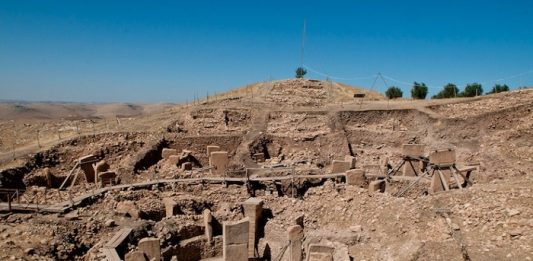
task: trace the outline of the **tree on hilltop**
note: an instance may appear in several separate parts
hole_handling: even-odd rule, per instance
[[[457,97],[459,93],[459,90],[456,85],[452,83],[447,83],[440,92],[433,96],[432,95],[432,99],[437,99],[450,98]]]
[[[400,88],[399,88],[395,86],[392,86],[388,88],[385,93],[388,98],[390,99],[401,98],[403,95],[403,93]]]
[[[425,99],[427,95],[428,91],[428,88],[425,83],[422,83],[414,82],[413,86],[411,90],[411,97],[414,99]]]
[[[307,73],[306,69],[302,67],[298,67],[296,70],[296,74],[295,77],[298,78],[303,78],[306,73]]]

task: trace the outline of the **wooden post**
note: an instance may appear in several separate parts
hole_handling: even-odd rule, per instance
[[[40,131],[38,128],[37,133],[37,138],[39,150],[41,147],[41,145],[39,137]]]
[[[8,191],[7,195],[8,203],[8,209],[10,213],[12,209],[11,204],[11,197]]]

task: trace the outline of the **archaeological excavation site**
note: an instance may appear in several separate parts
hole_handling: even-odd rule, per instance
[[[47,117],[1,120],[2,150],[0,177],[0,260],[95,260],[124,261],[172,260],[176,261],[213,260],[235,261],[256,260],[290,261],[411,260],[532,260],[533,254],[533,89],[525,89],[470,98],[455,98],[434,100],[388,99],[379,93],[334,82],[302,79],[257,83],[155,112],[124,117],[94,116],[89,121],[79,116],[60,118]],[[23,141],[23,149],[11,152],[11,138]],[[84,123],[89,132],[78,131]]]

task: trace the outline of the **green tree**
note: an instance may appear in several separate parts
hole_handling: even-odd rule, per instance
[[[486,93],[489,94],[497,93],[510,91],[509,90],[509,87],[505,84],[501,85],[503,84],[495,84],[490,92]]]
[[[477,83],[470,83],[472,84],[467,84],[463,92],[461,92],[460,96],[465,97],[472,97],[480,95],[484,94],[483,93],[483,89],[481,84]]]
[[[428,91],[428,88],[425,83],[422,83],[414,82],[413,86],[411,90],[411,97],[414,99],[425,99],[427,95]]]
[[[385,93],[388,98],[391,99],[399,98],[403,96],[403,93],[400,88],[393,86],[392,86],[388,88]]]
[[[294,77],[299,78],[303,78],[306,73],[307,73],[306,69],[302,67],[298,67],[296,70],[296,76]]]
[[[433,96],[432,95],[432,99],[436,99],[449,98],[455,97],[459,94],[459,90],[456,85],[452,83],[447,83],[440,92]]]

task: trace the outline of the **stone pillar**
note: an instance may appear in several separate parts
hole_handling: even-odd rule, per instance
[[[161,261],[161,257],[160,240],[157,238],[144,238],[139,241],[138,246],[139,250],[145,253],[149,260]]]
[[[350,169],[354,169],[356,166],[356,159],[355,157],[350,155],[346,155],[344,161],[349,162],[350,162]]]
[[[345,172],[346,176],[346,183],[349,185],[360,186],[364,186],[362,185],[366,184],[366,180],[365,171],[362,169],[352,169]]]
[[[257,245],[258,235],[258,222],[260,222],[262,210],[263,210],[263,201],[258,198],[253,197],[248,199],[242,203],[244,209],[244,213],[247,218],[249,218],[249,222],[250,226],[249,231],[249,238],[248,242],[249,246],[248,251],[248,257],[251,258],[258,257]]]
[[[223,261],[248,261],[248,239],[250,223],[248,217],[236,222],[223,222]]]
[[[304,236],[302,227],[298,225],[294,225],[288,228],[289,249],[289,261],[302,261],[302,244],[303,236]]]
[[[161,153],[161,157],[164,159],[168,159],[171,155],[176,155],[178,154],[176,149],[163,148]]]
[[[213,218],[210,210],[209,209],[205,209],[203,212],[204,225],[205,229],[205,234],[208,244],[212,244],[213,233],[212,220]]]
[[[371,182],[370,181],[369,188],[369,193],[381,192],[385,192],[386,188],[386,181],[384,180],[376,180]]]
[[[207,153],[208,157],[210,157],[212,152],[219,151],[220,151],[220,147],[215,145],[208,145],[207,148]]]
[[[347,161],[333,160],[331,166],[331,173],[343,173],[351,168],[351,164],[353,163]]]
[[[165,207],[166,217],[169,217],[174,216],[175,212],[175,210],[178,204],[171,198],[164,198],[162,201]]]
[[[95,175],[95,171],[93,166],[92,163],[96,161],[96,157],[93,155],[90,155],[82,157],[79,160],[79,165],[82,170],[83,171],[86,178],[87,182],[92,182],[97,183],[97,176]]]
[[[419,157],[424,156],[425,145],[421,144],[403,144],[402,147],[402,153],[404,156]],[[410,160],[405,162],[404,166],[402,171],[404,176],[415,176],[415,172],[411,166],[411,163],[416,170],[418,174],[422,174],[420,173],[423,167],[423,163],[422,161],[414,160]]]
[[[209,159],[210,159],[211,173],[220,176],[224,174],[227,167],[229,163],[228,152],[224,151],[214,151],[216,152],[212,152]]]
[[[136,250],[137,251],[134,251],[130,252],[125,255],[125,261],[146,261],[146,258],[144,252]]]

